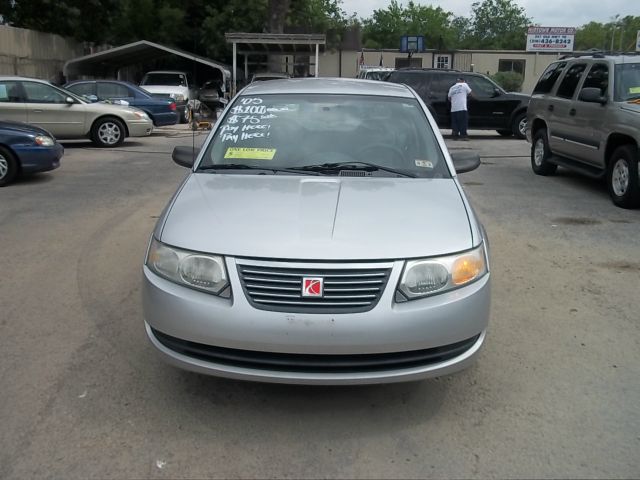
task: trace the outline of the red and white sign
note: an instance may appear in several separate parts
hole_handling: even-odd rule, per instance
[[[574,48],[575,28],[571,27],[537,27],[533,26],[528,28],[527,36],[526,51],[541,52],[572,52]]]
[[[323,297],[323,277],[303,277],[302,282],[302,297]]]

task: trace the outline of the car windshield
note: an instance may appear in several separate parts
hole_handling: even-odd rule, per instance
[[[634,63],[618,64],[615,68],[615,91],[614,93],[616,101],[626,101],[640,99],[640,62]]]
[[[187,86],[187,81],[185,75],[181,74],[169,73],[149,73],[143,78],[142,85],[149,85],[172,86]]]
[[[238,97],[223,119],[198,166],[198,170],[215,170],[218,166],[231,164],[245,171],[252,169],[305,169],[327,175],[345,175],[344,170],[366,170],[356,175],[391,175],[396,172],[409,177],[450,178],[450,173],[435,135],[417,99],[380,96],[312,94],[272,94],[263,96],[247,95]]]

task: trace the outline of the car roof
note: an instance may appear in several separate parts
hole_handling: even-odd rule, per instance
[[[187,75],[187,72],[175,70],[153,70],[155,71],[151,71],[144,73],[146,74],[157,73],[161,73],[166,74],[164,73],[177,74],[182,74]]]
[[[555,62],[568,61],[572,62],[589,61],[598,61],[609,60],[616,64],[633,63],[640,63],[640,55],[634,55],[633,53],[616,55],[608,55],[596,53],[591,54],[585,54],[569,56],[569,55],[558,60]]]
[[[9,80],[18,81],[33,81],[47,84],[51,84],[48,81],[40,79],[28,77],[16,76],[6,75],[2,75],[4,76],[0,76],[0,81],[11,81]]]
[[[285,94],[289,93],[310,94],[334,94],[367,95],[413,98],[413,94],[409,88],[403,85],[362,79],[332,78],[299,78],[276,80],[272,80],[268,82],[256,82],[250,84],[242,90],[242,95],[265,94]]]

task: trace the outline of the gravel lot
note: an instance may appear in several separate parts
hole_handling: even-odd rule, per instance
[[[309,387],[254,384],[211,378],[177,370],[163,364],[147,342],[143,328],[140,297],[141,262],[155,220],[186,171],[170,161],[172,146],[192,144],[189,130],[160,128],[151,138],[128,140],[121,149],[99,150],[84,142],[69,143],[60,170],[27,178],[0,191],[0,478],[199,478],[203,477],[548,478],[638,478],[640,474],[640,211],[619,210],[610,202],[604,186],[561,169],[556,177],[537,177],[530,171],[528,143],[477,131],[470,142],[451,142],[451,147],[479,149],[484,165],[460,177],[491,238],[494,293],[490,332],[478,364],[459,375],[415,383],[364,387]]]

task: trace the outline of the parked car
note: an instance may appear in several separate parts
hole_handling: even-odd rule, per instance
[[[456,174],[479,167],[479,155],[463,151],[451,157],[431,115],[407,86],[351,79],[308,79],[253,82],[237,95],[201,149],[175,147],[173,159],[190,170],[154,228],[144,265],[143,301],[146,330],[151,342],[171,364],[207,374],[269,382],[332,384],[395,382],[448,374],[468,366],[475,359],[485,339],[490,303],[490,274],[487,236],[465,195]]]
[[[593,178],[605,179],[613,202],[622,208],[632,208],[640,206],[640,183],[638,163],[640,159],[640,57],[628,55],[608,55],[595,54],[588,56],[560,60],[549,65],[538,81],[533,93],[528,113],[528,137],[531,143],[531,163],[533,171],[539,175],[552,175],[560,165]]]
[[[169,97],[163,98],[153,96],[141,88],[129,82],[110,80],[98,80],[96,81],[77,81],[66,84],[64,88],[90,101],[124,101],[129,105],[140,109],[148,114],[155,127],[173,125],[177,123],[179,115],[176,111],[176,102]]]
[[[369,68],[362,68],[358,73],[357,78],[361,79],[376,80],[384,81],[388,79],[391,74],[396,69],[385,67],[371,67]]]
[[[251,82],[262,81],[266,81],[273,80],[290,78],[290,75],[288,73],[270,72],[263,72],[261,73],[256,73],[252,75]]]
[[[140,84],[142,88],[153,96],[166,97],[170,97],[175,100],[177,106],[177,110],[180,116],[179,123],[189,123],[192,118],[192,114],[197,108],[196,102],[197,92],[193,85],[191,78],[186,72],[165,70],[167,71],[152,71],[145,74]]]
[[[126,136],[136,137],[150,135],[153,129],[152,121],[146,113],[132,107],[99,103],[91,103],[68,91],[42,80],[10,76],[0,76],[0,119],[30,123],[39,126],[52,133],[58,139],[67,139],[90,138],[98,147],[114,147],[122,144]]]
[[[448,97],[449,88],[456,83],[458,77],[464,78],[473,92],[468,102],[469,128],[476,129],[495,129],[500,135],[507,136],[514,135],[518,138],[524,139],[526,135],[526,112],[530,96],[519,93],[508,93],[490,79],[482,74],[445,69],[436,69],[404,68],[393,71],[386,81],[406,84],[414,89],[426,104],[432,114],[435,118],[440,128],[451,128],[451,107]]]
[[[4,121],[0,121],[0,187],[6,186],[14,180],[18,174],[45,172],[58,168],[64,152],[63,148],[50,133],[41,128],[23,123]]]

